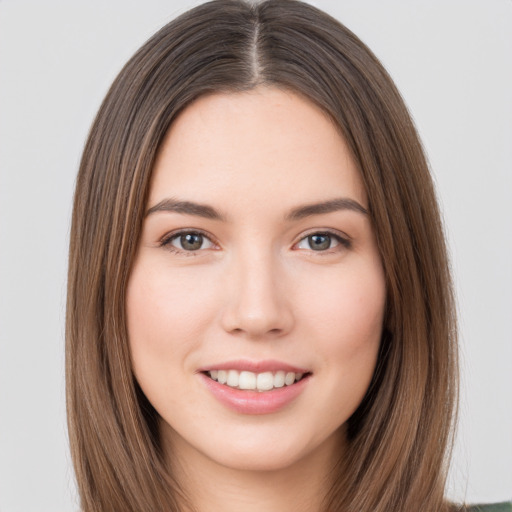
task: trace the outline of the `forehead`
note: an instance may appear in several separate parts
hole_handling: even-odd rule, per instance
[[[262,201],[275,194],[281,194],[280,204],[318,200],[347,194],[365,205],[366,196],[358,170],[345,142],[335,124],[320,108],[298,94],[274,88],[260,87],[248,92],[215,94],[201,97],[185,109],[173,123],[162,144],[154,167],[150,195],[150,204],[169,196],[184,195],[205,202],[217,201],[232,204],[242,201]]]

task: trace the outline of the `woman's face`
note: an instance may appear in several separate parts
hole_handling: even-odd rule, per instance
[[[343,426],[362,400],[374,372],[381,335],[385,297],[384,276],[369,215],[365,189],[347,146],[332,122],[315,105],[295,94],[271,88],[259,88],[246,93],[217,94],[200,98],[180,115],[167,134],[155,165],[140,245],[128,286],[127,301],[128,327],[134,374],[143,391],[162,419],[160,426],[165,445],[186,460],[205,458],[231,468],[268,470],[286,467],[322,453],[331,453],[343,437]]]

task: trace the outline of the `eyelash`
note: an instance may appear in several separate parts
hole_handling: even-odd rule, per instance
[[[172,244],[173,241],[184,235],[199,235],[210,242],[214,246],[219,246],[213,240],[211,236],[200,230],[194,229],[185,229],[177,231],[168,234],[163,237],[160,242],[160,246],[163,247],[171,252],[181,255],[188,256],[197,256],[201,249],[195,250],[186,250],[175,247]]]
[[[198,256],[203,249],[191,250],[180,249],[172,245],[173,241],[184,235],[199,235],[210,242],[214,247],[218,247],[218,244],[213,240],[211,236],[200,230],[195,229],[183,229],[183,230],[172,232],[166,235],[160,240],[159,245],[174,253],[186,256]],[[352,248],[352,242],[349,237],[336,231],[330,230],[315,230],[304,235],[292,246],[295,247],[310,237],[315,235],[332,237],[330,238],[333,239],[341,246],[347,249]],[[310,247],[309,251],[318,256],[323,256],[332,254],[334,252],[331,248],[316,251]],[[308,249],[297,249],[300,250],[306,250]]]
[[[315,235],[320,236],[327,236],[336,241],[342,248],[349,249],[352,247],[352,242],[349,237],[345,235],[340,232],[332,230],[316,230],[308,233],[302,236],[298,242],[294,244],[294,247],[306,240],[310,237]],[[332,247],[327,248],[329,249],[316,251],[310,247],[309,251],[311,252],[316,256],[323,256],[332,255],[336,250],[336,246]]]

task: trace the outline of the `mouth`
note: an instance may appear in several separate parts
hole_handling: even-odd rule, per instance
[[[238,414],[255,415],[270,414],[285,410],[293,405],[310,385],[313,373],[306,368],[293,366],[284,361],[272,360],[253,361],[245,359],[227,361],[200,368],[198,374],[209,392],[222,404]]]
[[[285,387],[291,386],[308,377],[311,372],[304,372],[304,373],[280,370],[275,372],[267,371],[259,373],[248,371],[239,371],[235,369],[220,369],[218,370],[210,370],[201,372],[214,381],[227,387],[238,390],[258,392],[266,392]]]

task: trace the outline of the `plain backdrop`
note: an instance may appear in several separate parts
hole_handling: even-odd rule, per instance
[[[38,1],[0,0],[0,512],[41,512],[76,511],[78,507],[66,435],[64,388],[64,328],[67,244],[74,181],[83,144],[97,107],[121,66],[151,34],[175,16],[200,2],[180,0]],[[444,214],[456,282],[461,332],[462,374],[461,419],[450,480],[450,496],[471,502],[504,500],[512,497],[512,6],[511,0],[320,0],[313,3],[341,20],[370,46],[393,76],[415,119],[430,160]]]

